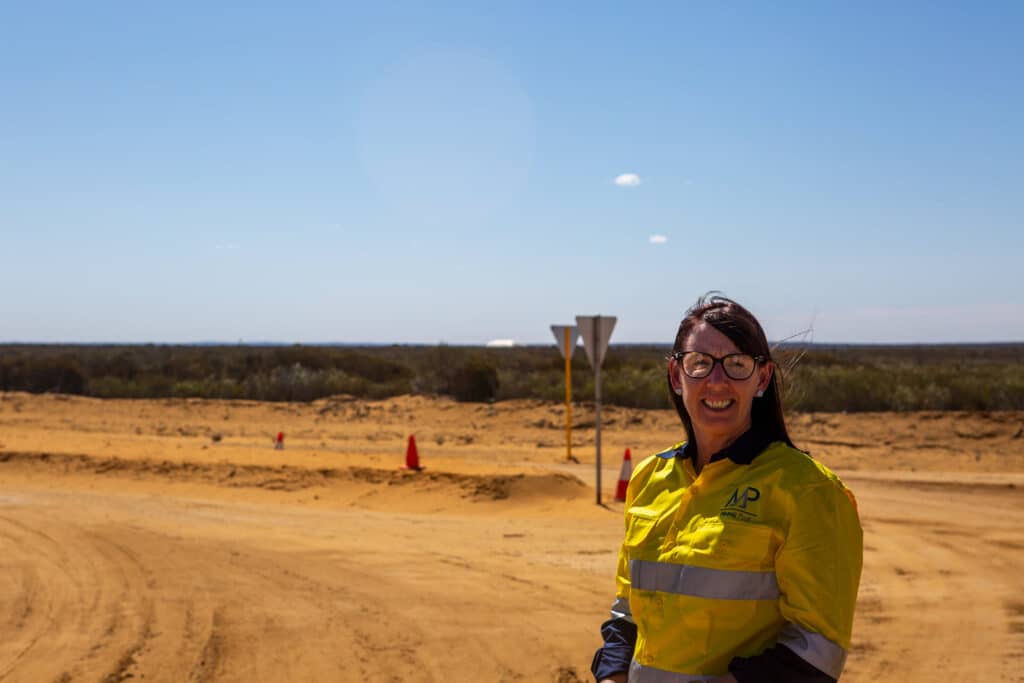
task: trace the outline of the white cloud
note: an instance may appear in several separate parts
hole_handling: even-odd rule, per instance
[[[621,187],[634,187],[641,184],[641,180],[638,174],[632,173],[625,173],[617,176],[614,181],[615,184]]]
[[[659,234],[651,234],[648,241],[652,244],[665,244],[668,240],[667,236]]]

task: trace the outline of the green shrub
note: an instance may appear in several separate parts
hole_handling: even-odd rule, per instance
[[[498,370],[484,358],[470,358],[464,365],[456,370],[451,379],[451,393],[455,400],[462,402],[481,402],[494,401],[499,387]]]
[[[447,346],[378,346],[372,347],[110,346],[0,345],[0,391],[83,393],[90,396],[135,398],[179,396],[255,399],[273,401],[307,401],[338,393],[377,399],[407,393],[449,395],[461,400],[481,401],[530,398],[562,402],[564,395],[564,362],[553,345],[499,349]],[[1024,343],[952,346],[784,346],[774,352],[782,370],[785,406],[792,410],[821,411],[918,410],[993,410],[1024,409]],[[643,408],[662,408],[670,406],[664,380],[667,345],[616,345],[609,349],[602,372],[604,403]],[[593,374],[583,352],[577,352],[572,362],[572,394],[575,401],[591,401],[594,395]]]

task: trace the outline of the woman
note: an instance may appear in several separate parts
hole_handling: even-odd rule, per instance
[[[833,473],[793,446],[784,423],[777,371],[762,327],[748,310],[723,296],[704,296],[687,313],[679,327],[668,366],[668,384],[689,440],[640,463],[630,480],[625,505],[626,531],[618,562],[616,600],[602,630],[604,645],[595,654],[592,671],[599,682],[630,683],[777,683],[827,683],[839,679],[849,646],[862,558],[862,533],[853,496]]]

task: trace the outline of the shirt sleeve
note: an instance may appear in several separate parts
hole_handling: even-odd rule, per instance
[[[604,644],[596,651],[592,661],[591,670],[597,682],[613,674],[628,672],[633,656],[637,639],[637,628],[633,620],[629,600],[631,584],[627,551],[624,542],[619,551],[616,572],[616,597],[610,611],[611,618],[602,624],[601,631]],[[634,496],[632,479],[626,497],[625,510],[629,509]]]
[[[637,629],[635,624],[623,618],[612,618],[602,624],[601,631],[605,643],[595,653],[592,663],[591,670],[597,682],[617,673],[624,673],[628,671],[634,652],[637,635]]]
[[[728,667],[738,683],[836,683],[837,679],[819,670],[804,660],[784,645],[777,645],[756,656],[748,658],[734,658]]]
[[[795,496],[786,537],[776,556],[775,570],[781,594],[779,605],[781,614],[787,622],[776,643],[836,681],[840,677],[851,642],[853,618],[862,565],[863,536],[853,494],[838,480],[828,479],[805,488]],[[782,654],[768,655],[790,660],[787,653],[776,648]]]

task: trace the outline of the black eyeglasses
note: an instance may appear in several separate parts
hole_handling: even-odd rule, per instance
[[[676,361],[682,367],[684,374],[691,378],[698,379],[706,377],[712,373],[715,363],[720,363],[726,375],[732,380],[744,380],[749,378],[754,372],[758,363],[764,362],[765,358],[744,353],[736,353],[718,357],[700,351],[679,351],[671,354],[669,358]]]

